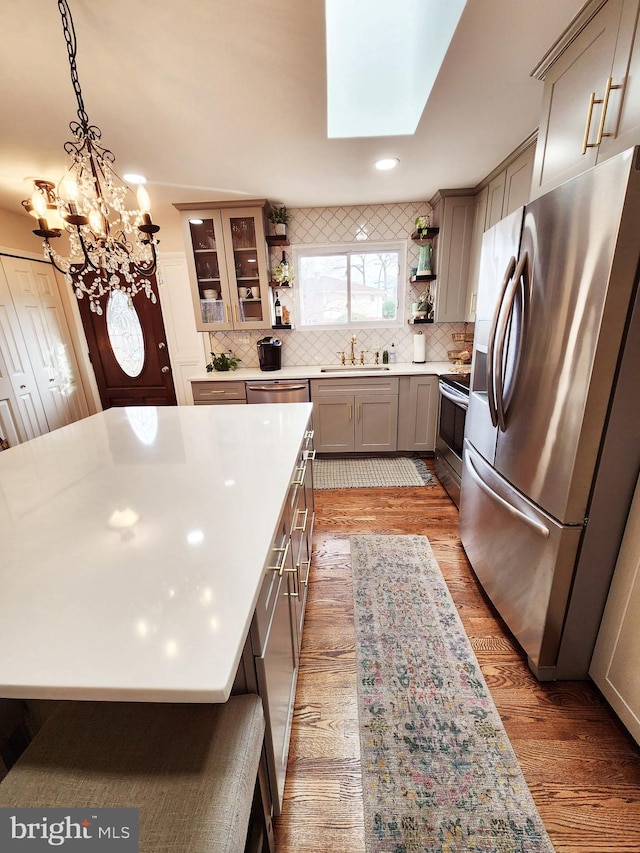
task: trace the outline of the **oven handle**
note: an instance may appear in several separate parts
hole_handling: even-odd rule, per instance
[[[463,394],[450,389],[445,383],[440,382],[439,387],[441,395],[453,403],[460,408],[466,411],[468,408],[468,398]]]

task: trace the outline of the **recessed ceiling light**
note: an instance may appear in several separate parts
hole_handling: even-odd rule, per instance
[[[128,173],[123,175],[123,179],[127,182],[131,184],[146,184],[146,179],[144,176],[132,173]]]
[[[388,158],[383,158],[376,160],[374,164],[376,169],[383,171],[390,170],[396,167],[399,163],[399,159],[394,157],[390,157]]]

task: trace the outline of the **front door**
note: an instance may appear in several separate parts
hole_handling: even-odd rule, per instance
[[[150,278],[156,298],[155,304],[142,292],[138,292],[130,305],[126,296],[119,291],[108,292],[100,300],[102,315],[90,311],[88,298],[81,298],[78,303],[103,409],[118,406],[148,405],[152,406],[173,405],[177,403],[158,292],[155,276]]]

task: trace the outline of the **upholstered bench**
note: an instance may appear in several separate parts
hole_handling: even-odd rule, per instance
[[[190,704],[61,702],[0,785],[0,806],[21,807],[138,807],[140,853],[243,853],[253,806],[263,823],[263,850],[274,849],[266,790],[266,778],[261,762],[265,726],[261,699],[254,695],[233,696],[226,704]]]

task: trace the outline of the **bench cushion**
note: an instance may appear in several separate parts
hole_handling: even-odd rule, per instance
[[[227,703],[210,705],[142,703],[62,702],[0,785],[0,806],[25,807],[139,807],[141,853],[227,853],[243,851],[264,736],[264,720],[261,699],[253,694],[232,697]]]

